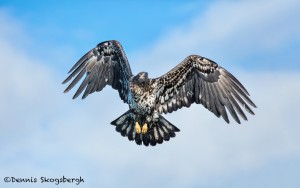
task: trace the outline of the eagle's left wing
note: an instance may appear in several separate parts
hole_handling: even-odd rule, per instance
[[[245,120],[247,120],[247,118],[240,106],[243,106],[250,114],[254,114],[247,103],[254,107],[256,107],[254,103],[250,100],[248,92],[238,80],[229,72],[211,60],[197,55],[191,55],[166,74],[161,77],[154,79],[154,82],[158,90],[156,94],[157,103],[156,108],[160,113],[170,113],[185,106],[188,107],[193,103],[201,104],[206,108],[212,112],[218,117],[222,116],[227,123],[229,123],[229,121],[226,110],[227,109],[235,120],[240,123],[237,113]]]
[[[114,89],[118,90],[119,94],[121,98],[124,102],[128,103],[129,86],[129,80],[132,75],[131,69],[124,51],[120,43],[115,40],[111,40],[100,43],[94,48],[88,52],[73,66],[69,72],[70,74],[63,82],[63,84],[71,80],[75,76],[76,76],[64,92],[68,92],[70,90],[79,82],[82,77],[86,74],[86,76],[73,97],[73,99],[80,95],[84,90],[84,93],[82,97],[83,99],[90,94],[96,91],[100,91],[107,85],[111,85]]]

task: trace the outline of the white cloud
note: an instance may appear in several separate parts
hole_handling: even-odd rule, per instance
[[[271,66],[281,63],[281,59],[276,61],[276,58],[287,54],[280,51],[286,47],[299,42],[300,38],[300,27],[298,20],[300,9],[300,2],[292,0],[286,1],[218,1],[210,6],[204,11],[199,6],[199,15],[189,22],[174,29],[168,33],[163,35],[158,41],[154,41],[152,45],[142,49],[134,55],[131,62],[143,62],[143,64],[137,64],[137,71],[143,70],[146,63],[147,70],[152,70],[152,63],[159,63],[160,67],[159,72],[155,71],[154,76],[159,76],[164,73],[177,63],[178,63],[190,54],[198,54],[207,57],[209,57],[225,66],[233,64],[248,67],[245,63],[259,63]],[[262,54],[273,57],[268,57],[260,58]],[[295,62],[285,62],[285,65],[291,64]],[[258,53],[260,56],[256,57]]]
[[[206,186],[215,184],[216,179],[232,179],[239,176],[239,171],[250,171],[261,168],[275,160],[285,160],[290,156],[300,156],[300,151],[298,134],[300,127],[295,124],[300,121],[297,108],[300,104],[300,89],[299,84],[300,76],[298,72],[249,72],[235,71],[234,73],[248,89],[259,108],[255,110],[256,116],[249,116],[249,120],[241,125],[233,124],[228,125],[200,106],[193,105],[190,109],[184,109],[166,116],[171,121],[181,129],[176,138],[159,146],[146,148],[138,146],[119,135],[109,123],[128,108],[120,101],[116,92],[108,88],[98,94],[93,94],[85,100],[71,100],[71,94],[62,94],[63,88],[60,84],[65,75],[57,73],[42,61],[29,56],[24,49],[20,48],[21,44],[16,45],[14,41],[8,37],[7,31],[2,31],[0,38],[0,48],[3,53],[0,57],[0,83],[1,87],[0,98],[0,133],[1,149],[0,164],[1,168],[0,177],[11,176],[36,176],[47,175],[55,178],[62,175],[71,176],[82,176],[87,180],[81,187],[101,186],[106,187],[136,187],[143,183],[144,187],[162,186],[169,187]],[[197,44],[208,44],[211,39],[214,45],[220,41],[224,44],[231,40],[236,33],[229,28],[222,30],[222,35],[213,34],[214,23],[207,20],[214,20],[217,11],[220,18],[230,13],[229,5],[236,6],[233,10],[238,10],[247,18],[247,12],[253,13],[253,7],[259,7],[257,16],[266,11],[266,7],[270,8],[269,14],[273,16],[279,12],[285,16],[289,12],[287,6],[274,1],[271,8],[267,1],[259,5],[245,2],[235,4],[226,2],[218,3],[210,8],[203,18],[198,18],[189,26],[187,31],[178,28],[166,39],[159,41],[150,52],[148,62],[162,58],[162,61],[170,62],[168,58],[176,54],[174,58],[185,55],[189,50],[203,48]],[[1,16],[1,25],[19,31],[16,35],[26,41],[31,41],[23,32],[22,26],[8,16]],[[234,17],[234,11],[229,18],[231,24],[239,28],[239,24],[243,19]],[[207,39],[191,38],[198,33],[202,36],[201,32],[212,33]],[[198,28],[197,24],[199,19],[203,21],[205,25]],[[182,38],[182,32],[187,32],[187,36]],[[187,46],[184,51],[179,50],[183,46]],[[269,23],[262,19],[262,25]],[[169,43],[168,40],[177,42]],[[26,184],[21,187],[31,186]],[[151,68],[156,71],[164,71]],[[171,49],[169,44],[173,44]],[[282,181],[278,179],[273,181]],[[53,187],[49,185],[44,187]]]

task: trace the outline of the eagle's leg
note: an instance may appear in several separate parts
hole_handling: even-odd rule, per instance
[[[143,126],[142,127],[142,133],[145,134],[146,134],[148,130],[148,126],[146,122],[145,122]]]
[[[141,127],[137,121],[136,120],[135,127],[136,133],[139,134],[141,133]]]
[[[147,133],[149,129],[151,129],[151,125],[154,119],[153,120],[152,114],[147,114],[149,115],[146,115],[145,121],[142,127],[142,133],[145,134]],[[150,124],[150,127],[149,126]]]

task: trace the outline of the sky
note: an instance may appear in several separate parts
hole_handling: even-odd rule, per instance
[[[81,187],[196,187],[220,188],[222,187],[267,188],[285,187],[290,188],[300,187],[300,129],[299,125],[300,85],[300,2],[296,0],[259,0],[181,1],[177,0],[165,1],[58,1],[34,1],[0,0],[0,88],[0,187],[58,187],[53,182],[40,183],[40,177],[55,178],[77,178],[82,177],[85,181],[76,186]],[[227,124],[222,118],[218,118],[199,104],[163,116],[182,130],[173,139],[155,147],[139,146],[119,135],[109,123],[127,110],[128,106],[120,100],[117,92],[108,87],[99,93],[91,94],[84,100],[72,98],[75,90],[63,95],[64,85],[60,84],[67,76],[67,72],[82,55],[102,41],[116,39],[122,43],[134,74],[143,71],[149,72],[149,77],[157,77],[169,71],[190,54],[197,54],[213,60],[236,76],[247,89],[258,108],[254,109],[255,116],[248,114],[248,120],[239,125],[230,118],[231,123]],[[38,178],[36,183],[4,182],[5,177],[26,178]],[[75,187],[74,183],[60,183],[60,187]]]

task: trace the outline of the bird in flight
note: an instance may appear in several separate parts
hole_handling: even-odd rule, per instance
[[[164,118],[162,114],[171,113],[183,107],[190,107],[191,103],[201,104],[218,117],[222,117],[229,124],[228,111],[236,122],[240,124],[240,117],[247,121],[247,117],[241,107],[254,116],[254,113],[249,106],[256,107],[249,97],[250,95],[243,85],[228,71],[210,59],[197,55],[190,55],[170,71],[158,78],[149,78],[147,72],[141,72],[136,75],[133,74],[123,48],[119,42],[115,40],[111,40],[100,43],[94,48],[85,54],[69,71],[70,75],[62,82],[64,84],[72,80],[63,93],[70,91],[85,75],[84,79],[75,93],[73,100],[83,92],[82,99],[86,98],[89,94],[101,91],[106,85],[110,85],[114,89],[118,90],[120,98],[129,105],[129,110],[113,121],[111,123],[122,136],[126,136],[130,141],[134,141],[139,145],[143,144],[146,146],[160,144],[164,141],[169,141],[171,137],[175,137],[175,133],[180,131],[177,127]]]

